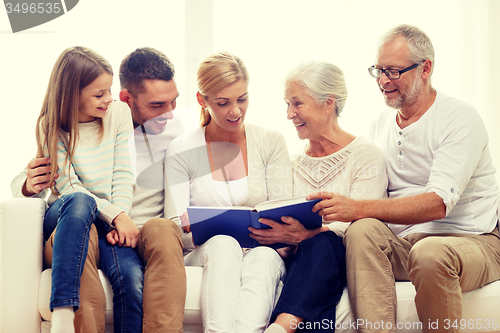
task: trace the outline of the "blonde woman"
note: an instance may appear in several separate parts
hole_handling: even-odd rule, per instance
[[[285,271],[283,260],[275,250],[262,246],[250,250],[242,249],[234,238],[222,235],[214,236],[196,249],[192,244],[186,208],[190,206],[228,206],[232,205],[252,207],[263,201],[291,195],[291,164],[283,136],[277,132],[244,122],[249,103],[248,84],[248,73],[242,61],[234,55],[225,52],[209,56],[199,65],[197,76],[198,89],[197,100],[201,107],[201,128],[176,138],[168,147],[165,168],[173,205],[166,201],[166,217],[177,220],[185,233],[185,265],[204,266],[202,290],[202,313],[205,332],[263,332],[268,322],[275,299],[276,288]]]

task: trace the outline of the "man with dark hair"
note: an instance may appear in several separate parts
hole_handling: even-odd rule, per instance
[[[120,82],[122,89],[126,89],[130,92],[136,94],[144,91],[143,79],[170,81],[174,79],[175,71],[174,67],[170,60],[162,53],[155,49],[146,47],[137,49],[122,60],[119,74]]]
[[[120,66],[119,74],[121,87],[120,100],[130,106],[134,126],[135,162],[137,187],[134,192],[133,201],[130,217],[140,229],[138,244],[138,252],[144,264],[143,316],[143,332],[182,332],[186,289],[186,279],[182,249],[182,240],[180,229],[173,221],[163,218],[164,198],[164,186],[163,161],[168,143],[174,138],[183,132],[183,124],[173,117],[173,111],[176,107],[176,101],[179,95],[174,78],[175,71],[172,63],[163,53],[152,48],[139,48],[124,58]]]
[[[135,169],[137,185],[134,190],[132,207],[129,216],[140,230],[136,233],[138,262],[144,264],[138,269],[129,269],[134,272],[128,275],[133,279],[134,290],[123,295],[128,300],[114,298],[115,305],[114,312],[120,314],[119,318],[128,316],[117,309],[117,302],[133,302],[143,306],[143,332],[182,332],[186,291],[186,278],[182,251],[183,247],[180,229],[173,221],[164,218],[164,188],[163,161],[168,143],[184,131],[183,123],[173,118],[172,112],[176,107],[176,100],[179,94],[174,79],[175,70],[171,62],[163,53],[151,48],[140,48],[128,55],[122,62],[120,68],[120,79],[121,85],[120,100],[129,105],[134,123],[134,144],[131,150],[131,159]],[[77,311],[75,323],[78,332],[90,332],[104,330],[104,316],[102,304],[97,303],[106,301],[99,296],[102,292],[97,289],[94,293],[95,280],[85,281],[86,274],[82,274],[81,289],[94,296],[87,302],[86,295],[82,295],[81,311]],[[35,158],[28,165],[26,169],[13,180],[11,187],[14,197],[42,197],[49,186],[46,177],[46,158]],[[120,256],[123,241],[110,232],[99,237],[99,247],[121,246],[112,251],[100,251]],[[121,272],[119,267],[102,267],[109,279],[114,291],[120,287]],[[97,247],[90,247],[84,272],[90,264],[95,266],[96,253],[90,253]],[[137,265],[137,262],[128,262],[126,267]],[[98,242],[94,238],[89,242]],[[103,289],[100,285],[95,288]]]
[[[149,134],[158,134],[162,132],[168,120],[173,118],[171,112],[175,109],[178,92],[175,83],[173,79],[175,72],[173,65],[167,57],[157,50],[150,48],[142,48],[136,50],[127,56],[122,62],[120,66],[120,82],[122,90],[120,92],[120,100],[125,102],[130,106],[135,127],[142,126],[144,131]]]

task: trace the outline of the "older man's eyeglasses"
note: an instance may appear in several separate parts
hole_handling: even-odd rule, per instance
[[[400,78],[402,74],[411,70],[417,67],[424,62],[426,61],[424,60],[421,61],[410,66],[402,70],[394,69],[384,69],[376,68],[375,66],[371,66],[368,70],[370,75],[375,78],[381,78],[381,77],[384,72],[388,79],[392,80],[396,80]]]

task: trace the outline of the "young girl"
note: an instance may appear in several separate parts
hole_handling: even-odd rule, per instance
[[[52,287],[50,307],[53,311],[51,332],[74,332],[74,311],[80,307],[80,281],[88,250],[91,227],[95,221],[100,234],[100,251],[101,266],[113,286],[115,307],[115,332],[140,332],[142,323],[142,264],[134,248],[139,230],[127,215],[131,207],[134,180],[129,157],[128,138],[133,129],[130,111],[125,103],[113,102],[110,92],[113,75],[112,68],[106,60],[91,50],[83,47],[72,47],[64,51],[57,60],[51,75],[40,115],[37,122],[37,133],[38,157],[47,157],[50,167],[51,192],[59,198],[49,206],[44,219],[44,231],[49,238],[46,245],[45,261],[48,266],[52,265]],[[85,332],[100,331],[104,328],[104,313],[101,319],[95,319],[94,327],[83,327],[89,324],[84,320],[77,329]],[[128,293],[122,288],[133,284],[137,292]],[[90,267],[94,272],[92,276],[97,276],[97,267]],[[108,246],[103,246],[103,239],[107,239]],[[126,247],[111,246],[116,244]]]

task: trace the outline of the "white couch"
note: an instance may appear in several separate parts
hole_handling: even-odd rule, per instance
[[[41,199],[11,199],[0,202],[0,333],[23,333],[50,332],[51,313],[49,307],[51,275],[49,270],[42,272],[42,221],[45,204]],[[469,326],[461,332],[500,332],[500,280],[477,290],[463,294],[464,304],[463,316]],[[188,285],[185,312],[184,332],[202,332],[200,306],[200,290],[202,269],[198,267],[186,267]],[[413,285],[409,282],[396,282],[398,298],[398,322],[402,328],[396,332],[421,332],[413,300],[415,293]],[[339,333],[354,333],[355,321],[350,311],[346,290],[338,306],[336,321]],[[107,300],[106,328],[108,332],[112,332],[112,305],[111,288],[105,277],[100,275],[105,288]],[[490,329],[484,329],[488,319],[490,323]]]

